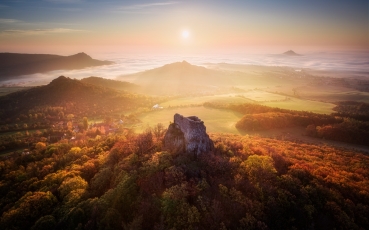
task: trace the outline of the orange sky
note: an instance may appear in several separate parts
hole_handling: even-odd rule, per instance
[[[210,0],[198,1],[166,1],[162,2],[142,1],[114,1],[108,2],[95,0],[88,3],[81,0],[59,0],[35,1],[30,5],[5,0],[0,7],[0,52],[62,53],[69,54],[83,51],[87,53],[104,51],[149,52],[207,52],[217,50],[242,50],[272,47],[281,49],[299,47],[314,47],[318,49],[330,49],[334,48],[345,49],[367,49],[369,33],[368,20],[368,3],[364,1],[325,3],[318,1],[309,1],[310,5],[306,3],[297,3],[290,1],[276,2],[264,0],[254,2],[233,0],[229,1]],[[183,30],[188,30],[190,35],[187,39],[182,37]]]

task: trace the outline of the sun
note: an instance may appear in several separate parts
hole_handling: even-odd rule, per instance
[[[182,38],[186,39],[189,38],[190,34],[188,30],[183,30],[182,33]]]

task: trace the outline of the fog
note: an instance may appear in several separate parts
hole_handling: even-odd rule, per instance
[[[298,69],[309,68],[319,70],[347,71],[364,72],[368,75],[369,69],[369,52],[316,52],[314,53],[301,53],[303,56],[288,56],[280,54],[251,54],[235,53],[216,55],[195,55],[191,56],[177,55],[153,55],[145,54],[137,55],[117,53],[102,53],[90,55],[96,59],[114,61],[115,64],[104,66],[94,67],[77,70],[59,70],[46,73],[42,73],[20,76],[11,80],[0,82],[4,86],[14,85],[23,86],[31,86],[47,84],[53,79],[62,75],[72,78],[80,79],[92,76],[114,79],[119,76],[147,70],[159,67],[171,63],[185,60],[194,65],[206,66],[210,64],[222,63],[252,65],[279,66],[286,66]],[[131,81],[128,78],[124,80]]]

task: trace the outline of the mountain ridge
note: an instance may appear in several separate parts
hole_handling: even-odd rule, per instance
[[[116,90],[120,90],[132,92],[138,89],[140,87],[137,85],[129,82],[116,80],[103,78],[94,76],[92,76],[90,77],[84,78],[80,80],[82,82],[98,86],[109,88]]]
[[[51,81],[49,84],[15,92],[0,97],[0,122],[6,119],[15,119],[22,115],[27,114],[32,110],[45,109],[55,107],[62,107],[64,112],[78,116],[94,115],[99,116],[108,116],[109,113],[134,110],[140,107],[148,107],[153,104],[153,98],[147,96],[129,92],[117,90],[111,88],[90,84],[77,79],[73,79],[64,76],[60,76]]]
[[[0,79],[5,79],[17,76],[25,75],[29,74],[42,73],[57,70],[65,70],[82,69],[88,67],[105,65],[114,64],[110,61],[103,61],[94,59],[85,53],[81,52],[76,54],[68,56],[55,55],[51,54],[33,54],[11,53],[0,53]]]

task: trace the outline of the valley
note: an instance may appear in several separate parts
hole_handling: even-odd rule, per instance
[[[306,216],[320,228],[330,228],[339,226],[367,226],[368,194],[369,115],[368,92],[359,88],[357,83],[348,86],[343,79],[316,76],[287,67],[276,67],[220,64],[209,67],[196,66],[186,62],[177,62],[154,69],[125,76],[119,76],[117,80],[89,76],[80,80],[61,75],[47,84],[28,88],[4,88],[0,101],[0,192],[1,228],[23,229],[30,225],[35,229],[47,226],[64,229],[77,224],[70,220],[78,219],[78,225],[89,226],[93,229],[107,225],[119,229],[122,222],[150,230],[154,226],[204,229],[210,225],[219,227],[226,225],[231,229],[240,226],[262,226],[275,229],[292,227],[307,228]],[[167,129],[173,121],[174,114],[200,118],[210,137],[211,151],[197,155],[169,150],[165,141]],[[221,222],[208,223],[211,215],[218,215]],[[229,211],[232,215],[220,215],[218,208]],[[342,215],[349,215],[351,219],[340,223]],[[180,219],[194,217],[198,219],[192,223]],[[275,221],[275,209],[279,209],[280,219]],[[164,223],[156,222],[160,218],[166,218]],[[245,213],[251,206],[253,214]],[[349,208],[345,202],[352,202]],[[180,143],[177,138],[172,143]],[[42,207],[33,204],[42,203]]]
[[[0,230],[292,230],[356,230],[369,229],[369,64],[368,1],[281,1],[267,0],[253,1],[231,0],[224,1],[122,0],[1,0],[0,5]]]

